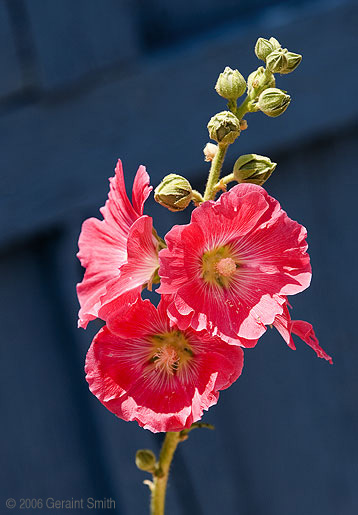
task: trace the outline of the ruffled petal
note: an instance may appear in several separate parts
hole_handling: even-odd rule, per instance
[[[157,242],[152,234],[152,218],[147,216],[143,216],[134,222],[130,230],[128,240],[127,262],[120,267],[119,276],[113,281],[108,284],[106,290],[106,302],[109,302],[131,290],[141,288],[146,284],[150,282],[159,265],[158,259]]]
[[[243,364],[243,352],[240,347],[228,345],[205,331],[195,332],[190,328],[182,334],[187,340],[192,350],[190,365],[178,370],[177,375],[169,375],[157,368],[151,359],[152,341],[170,330],[177,334],[178,328],[172,326],[166,314],[169,298],[163,298],[157,310],[148,300],[144,301],[139,298],[127,309],[123,309],[118,303],[118,313],[112,312],[107,324],[95,337],[88,352],[86,360],[86,377],[91,391],[108,409],[124,420],[137,421],[139,425],[154,432],[165,431],[180,431],[200,419],[204,411],[217,402],[219,391],[228,387],[241,375]]]
[[[127,262],[127,247],[128,239],[132,225],[142,216],[143,204],[151,190],[149,183],[149,177],[143,166],[139,167],[134,181],[133,192],[134,207],[130,202],[126,193],[121,160],[119,160],[115,170],[115,176],[110,179],[110,192],[104,207],[100,209],[103,219],[90,218],[83,223],[79,241],[79,251],[77,255],[86,271],[82,282],[77,285],[77,292],[81,308],[79,312],[79,326],[85,328],[89,321],[98,317],[100,309],[114,297],[107,299],[107,289],[112,289],[120,274],[120,268]]]
[[[171,318],[182,328],[189,322],[194,329],[206,329],[228,341],[243,339],[255,342],[266,330],[266,326],[273,323],[276,316],[282,313],[286,295],[298,293],[310,285],[311,270],[307,248],[305,228],[289,218],[276,200],[269,196],[265,190],[258,185],[239,184],[220,197],[218,201],[205,202],[193,211],[190,225],[176,226],[165,236],[168,247],[159,253],[161,285],[158,293],[174,295],[174,299],[169,309]],[[229,249],[237,267],[229,285],[225,287],[204,280],[202,265],[203,255],[221,248]]]
[[[290,314],[288,310],[287,304],[285,304],[283,313],[277,316],[273,324],[279,332],[287,344],[291,349],[296,350],[296,347],[293,341],[292,333],[298,336],[316,352],[317,356],[326,360],[333,364],[333,360],[320,346],[314,331],[312,325],[307,322],[299,320],[291,320]]]

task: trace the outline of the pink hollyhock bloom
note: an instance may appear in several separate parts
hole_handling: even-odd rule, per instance
[[[284,305],[284,310],[282,314],[276,316],[273,324],[291,349],[297,350],[292,338],[292,333],[298,336],[316,352],[317,356],[326,360],[333,364],[332,358],[320,347],[318,340],[313,329],[312,325],[307,322],[299,320],[291,320],[291,319],[287,304]]]
[[[159,252],[161,285],[158,292],[173,295],[173,300],[168,309],[169,316],[182,330],[190,326],[197,330],[206,329],[232,344],[254,346],[257,339],[265,332],[267,324],[272,324],[277,316],[283,313],[287,295],[295,294],[310,286],[311,270],[307,248],[305,228],[288,217],[278,202],[261,187],[253,184],[239,184],[223,195],[216,201],[206,201],[193,211],[190,224],[182,226],[174,226],[165,237],[168,247]]]
[[[227,388],[240,376],[243,365],[243,350],[239,347],[229,345],[205,331],[196,332],[190,328],[182,331],[169,320],[167,313],[169,298],[163,297],[157,309],[147,300],[138,299],[129,309],[124,308],[120,302],[115,302],[120,311],[113,310],[105,327],[101,329],[94,339],[87,354],[85,370],[91,392],[114,414],[127,421],[137,421],[139,425],[154,432],[182,430],[201,418],[203,411],[217,403],[219,391]]]
[[[158,240],[153,236],[152,217],[143,216],[143,206],[152,189],[149,185],[149,177],[143,165],[139,167],[133,183],[132,205],[127,197],[123,175],[122,162],[118,160],[114,177],[110,178],[110,191],[105,206],[100,209],[103,219],[90,218],[83,223],[79,241],[79,251],[77,255],[86,271],[82,282],[77,285],[77,293],[81,308],[79,312],[79,327],[86,328],[88,322],[98,317],[104,317],[111,308],[111,302],[121,296],[123,302],[134,300],[145,284],[150,283],[153,276],[158,267]]]

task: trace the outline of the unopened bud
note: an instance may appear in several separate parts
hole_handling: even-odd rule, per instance
[[[274,73],[285,73],[286,68],[287,70],[288,62],[287,56],[288,52],[286,49],[279,48],[268,55],[266,61],[266,65],[267,69]]]
[[[285,93],[281,90],[276,88],[269,88],[264,90],[259,97],[257,105],[262,112],[271,117],[276,117],[282,114],[287,108],[291,100],[290,96]]]
[[[154,194],[154,198],[158,203],[172,211],[180,211],[185,209],[190,203],[192,199],[192,189],[190,183],[186,178],[176,174],[168,174],[156,188]]]
[[[272,73],[261,66],[256,70],[249,75],[247,83],[248,85],[248,95],[252,98],[256,97],[260,93],[266,88],[275,87],[275,78]]]
[[[267,180],[275,169],[277,164],[273,162],[267,157],[255,154],[241,155],[235,163],[233,171],[235,180],[240,183],[251,183],[261,185]]]
[[[156,459],[155,455],[151,450],[145,449],[141,449],[136,452],[135,463],[136,461],[136,466],[141,470],[149,472],[155,471],[154,470],[156,463]]]
[[[208,129],[210,138],[216,141],[220,144],[226,145],[233,143],[240,133],[240,123],[237,117],[232,113],[228,111],[223,111],[213,116],[210,120],[207,127]]]
[[[233,70],[229,67],[226,67],[224,72],[220,73],[219,77],[216,83],[215,88],[218,94],[228,100],[236,100],[243,95],[246,89],[246,82],[244,78],[241,74],[237,69]]]
[[[266,64],[268,69],[273,73],[287,74],[290,73],[296,69],[302,60],[302,56],[293,52],[289,52],[285,49],[280,48],[271,53],[267,58]]]
[[[281,72],[285,74],[290,73],[296,69],[300,63],[302,59],[302,55],[291,52],[286,53],[287,63],[287,67],[285,71]]]
[[[213,160],[217,152],[218,148],[218,146],[214,144],[209,142],[210,143],[207,143],[203,150],[203,152],[205,157],[205,161],[207,161],[208,162]]]
[[[257,41],[255,47],[255,53],[258,58],[264,61],[266,61],[267,56],[272,52],[277,49],[281,47],[280,43],[274,38],[272,36],[270,39],[260,38]]]

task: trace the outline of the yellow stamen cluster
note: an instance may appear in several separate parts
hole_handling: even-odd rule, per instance
[[[171,376],[176,375],[179,370],[190,362],[194,355],[193,351],[186,337],[182,331],[176,330],[171,331],[151,336],[152,350],[150,354],[149,362],[154,364],[157,370]]]
[[[159,370],[167,373],[173,375],[178,370],[180,358],[175,348],[170,345],[166,344],[160,347],[154,356],[155,362],[155,368]]]
[[[229,246],[224,246],[205,252],[202,257],[202,277],[207,283],[219,286],[223,288],[228,288],[234,275],[237,271],[239,265],[235,259],[232,251]]]

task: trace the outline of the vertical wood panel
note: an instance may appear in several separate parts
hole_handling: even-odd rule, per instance
[[[135,30],[135,22],[129,7],[131,3],[126,0],[106,0],[101,2],[96,0],[62,0],[58,2],[44,2],[40,0],[25,0],[30,19],[38,61],[42,84],[45,89],[57,88],[77,80],[88,73],[132,59],[136,56],[138,50],[137,37]]]
[[[41,258],[43,242],[33,244],[32,248],[24,246],[15,248],[0,259],[1,275],[1,327],[2,331],[0,387],[1,391],[2,433],[2,462],[8,465],[1,468],[1,482],[3,492],[16,499],[20,497],[41,498],[52,497],[60,499],[88,497],[96,497],[106,489],[108,498],[111,492],[107,474],[97,450],[93,445],[93,429],[90,417],[86,416],[81,398],[81,380],[82,370],[71,351],[71,343],[61,325],[61,312],[52,309],[53,297],[47,287],[50,272]]]
[[[215,27],[219,28],[223,23],[241,19],[249,14],[255,13],[258,9],[262,9],[277,2],[270,0],[252,0],[249,2],[244,2],[236,0],[222,0],[218,2],[215,0],[182,0],[179,2],[169,2],[166,0],[145,0],[138,2],[144,40],[148,47],[158,47],[184,39],[188,37],[194,37],[201,31]]]
[[[14,38],[14,35],[10,23],[7,8],[5,2],[0,2],[0,66],[1,70],[0,91],[0,102],[2,96],[5,96],[20,90],[22,86],[21,66],[18,60]]]

